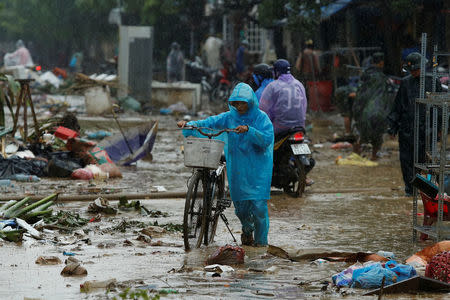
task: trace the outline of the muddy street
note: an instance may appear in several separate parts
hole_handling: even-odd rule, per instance
[[[21,244],[0,241],[0,299],[120,299],[119,293],[127,288],[151,290],[153,295],[170,298],[202,299],[231,298],[283,298],[294,299],[316,297],[323,299],[340,298],[361,299],[362,290],[348,288],[345,292],[323,287],[331,282],[331,276],[351,265],[343,262],[313,263],[309,260],[293,261],[267,254],[266,248],[244,247],[246,254],[244,266],[235,266],[235,272],[223,274],[218,278],[203,270],[206,258],[220,246],[233,242],[223,223],[219,222],[215,241],[212,245],[188,252],[184,252],[182,234],[177,226],[183,222],[184,199],[139,199],[148,210],[160,213],[144,217],[136,211],[119,211],[117,215],[102,215],[99,222],[90,222],[83,227],[68,232],[51,229],[45,230],[43,239],[26,238]],[[342,130],[338,115],[324,115],[314,119],[309,135],[312,141],[311,148],[318,163],[309,175],[315,182],[300,199],[294,199],[274,189],[269,204],[270,226],[268,244],[299,253],[319,253],[337,250],[348,252],[376,252],[380,250],[393,252],[400,262],[432,242],[412,244],[412,199],[404,196],[396,142],[388,141],[383,145],[381,158],[376,167],[364,167],[335,164],[337,157],[350,155],[350,150],[333,150],[328,139],[335,132]],[[175,129],[175,119],[170,116],[159,116],[159,129],[153,152],[153,161],[140,161],[134,166],[121,168],[123,179],[110,179],[92,184],[83,181],[43,179],[40,183],[18,183],[16,187],[3,191],[3,195],[12,195],[19,192],[46,195],[56,190],[69,194],[80,194],[98,191],[112,193],[148,193],[164,189],[170,192],[185,192],[187,180],[192,172],[183,163],[181,132]],[[87,271],[87,275],[80,277],[65,277],[60,275],[66,257],[63,252],[72,254]],[[87,212],[88,202],[62,202],[54,209],[78,213],[87,220],[96,216]],[[108,291],[103,288],[84,293],[80,292],[80,285],[89,280],[107,280],[115,278],[117,285]],[[225,212],[239,244],[240,224],[231,207]],[[63,264],[41,266],[34,263],[39,256],[58,256]],[[152,225],[164,229],[145,238],[141,230]],[[410,295],[396,295],[394,299],[412,299]],[[111,206],[116,206],[118,201],[110,201]],[[435,299],[443,299],[441,295],[434,295]],[[434,297],[427,293],[426,298]]]

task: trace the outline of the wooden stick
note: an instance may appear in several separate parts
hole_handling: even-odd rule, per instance
[[[128,194],[124,193],[112,194],[89,194],[85,195],[65,194],[59,194],[58,198],[58,202],[83,201],[92,201],[100,197],[110,200],[120,200],[118,199],[124,197],[128,200],[135,199],[144,200],[167,199],[181,199],[186,197],[186,192],[156,192],[154,193],[138,193]],[[0,196],[0,201],[19,200],[23,199],[26,196],[22,195],[14,195],[4,196]],[[34,201],[42,199],[42,195],[37,195],[33,196],[29,196],[30,200]]]

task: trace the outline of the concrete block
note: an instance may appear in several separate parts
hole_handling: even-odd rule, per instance
[[[181,101],[183,103],[191,110],[195,112],[200,108],[201,104],[201,84],[197,84],[188,82],[180,82],[170,83],[154,81],[152,83],[152,101],[157,101],[157,102],[166,104],[168,106],[176,103]]]

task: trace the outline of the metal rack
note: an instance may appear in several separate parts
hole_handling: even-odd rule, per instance
[[[446,93],[436,93],[437,63],[438,56],[449,56],[449,53],[442,53],[437,51],[437,46],[435,46],[433,56],[432,89],[432,93],[426,96],[425,89],[425,80],[426,72],[421,72],[420,79],[420,93],[415,102],[414,139],[414,164],[416,172],[424,172],[431,175],[431,180],[438,183],[439,190],[438,195],[438,210],[436,223],[429,226],[422,226],[418,225],[417,209],[419,195],[417,190],[414,186],[413,201],[413,243],[417,238],[417,232],[425,233],[439,241],[450,237],[450,225],[445,224],[443,220],[444,200],[444,178],[446,174],[450,174],[450,152],[447,151],[447,141],[449,120],[450,96],[450,90]],[[420,119],[425,118],[425,162],[419,162],[419,137]],[[425,70],[426,60],[426,33],[422,33],[422,51],[421,69]],[[441,137],[440,142],[438,138],[439,128],[440,128]]]

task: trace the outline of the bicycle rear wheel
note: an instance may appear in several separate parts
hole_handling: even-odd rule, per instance
[[[211,244],[214,240],[220,213],[218,206],[218,201],[224,197],[225,183],[225,177],[223,172],[221,175],[214,180],[211,186],[210,198],[208,202],[204,225],[205,227],[203,231],[204,233],[204,241],[205,245]]]
[[[202,224],[205,217],[206,210],[204,204],[204,196],[205,185],[202,172],[197,171],[191,179],[188,186],[187,196],[186,197],[183,221],[183,231],[184,245],[186,250],[200,247],[203,239],[203,228]]]

